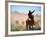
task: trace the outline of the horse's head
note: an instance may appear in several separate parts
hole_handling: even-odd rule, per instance
[[[28,18],[32,17],[32,13],[33,14],[35,10],[31,11],[29,10],[28,16],[30,17]]]
[[[32,15],[33,14],[35,10],[31,11],[29,9],[29,11],[28,15]]]

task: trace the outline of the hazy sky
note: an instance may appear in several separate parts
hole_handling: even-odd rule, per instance
[[[40,15],[41,10],[41,6],[25,6],[15,5],[11,5],[10,10],[11,8],[11,12],[19,11],[17,12],[22,13],[28,14],[27,13],[30,11],[28,10],[32,11],[35,10],[35,12],[33,13]]]

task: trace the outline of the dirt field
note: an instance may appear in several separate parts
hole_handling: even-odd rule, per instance
[[[22,31],[26,30],[26,21],[28,17],[26,14],[11,14],[11,31]],[[32,27],[37,28],[41,27],[41,16],[35,16],[34,14],[34,17],[35,25]]]

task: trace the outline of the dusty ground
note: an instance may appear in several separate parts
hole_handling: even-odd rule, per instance
[[[26,21],[28,17],[25,13],[25,15],[23,14],[11,14],[11,30],[14,31],[21,31],[22,29],[22,31],[26,29]],[[41,27],[41,16],[34,16],[35,25],[32,27],[37,28]]]

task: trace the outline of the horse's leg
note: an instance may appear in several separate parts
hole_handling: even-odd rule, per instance
[[[26,30],[28,30],[28,24],[26,24]]]
[[[33,30],[33,26],[32,24],[32,28]]]
[[[32,30],[33,29],[33,25],[29,25],[29,30]]]
[[[29,30],[31,30],[31,25],[29,25]]]

